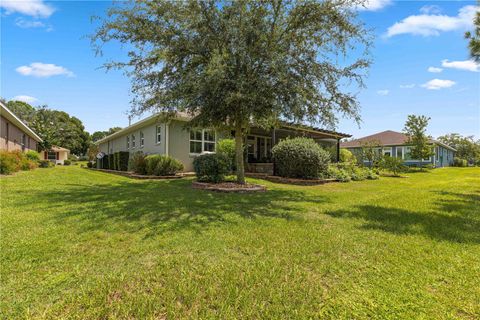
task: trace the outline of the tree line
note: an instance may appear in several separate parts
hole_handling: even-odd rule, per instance
[[[3,99],[1,99],[6,106],[29,127],[42,138],[43,142],[38,145],[41,150],[48,150],[54,145],[66,148],[70,150],[72,154],[79,156],[86,155],[89,149],[95,150],[93,143],[103,138],[122,129],[119,127],[114,127],[104,131],[96,131],[91,134],[87,132],[81,120],[76,117],[70,115],[66,112],[52,109],[45,105],[34,107],[26,102],[13,100],[7,102]]]

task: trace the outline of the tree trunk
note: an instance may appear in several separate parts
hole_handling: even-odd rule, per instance
[[[237,178],[237,183],[241,184],[245,184],[244,160],[243,143],[243,134],[241,126],[237,126],[236,130],[235,131],[235,144],[236,156]]]

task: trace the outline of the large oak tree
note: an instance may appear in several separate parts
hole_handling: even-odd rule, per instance
[[[140,114],[146,111],[188,111],[193,117],[191,126],[222,127],[234,130],[236,143],[237,181],[244,184],[244,166],[243,143],[244,135],[253,124],[270,128],[281,120],[296,122],[306,121],[331,127],[337,123],[337,114],[359,120],[359,106],[355,90],[363,85],[363,78],[369,65],[368,50],[371,43],[371,35],[357,16],[357,8],[364,0],[313,0],[217,1],[213,0],[159,1],[138,0],[133,2],[115,4],[92,37],[92,44],[101,55],[103,43],[118,41],[129,48],[128,60],[108,62],[105,67],[124,69],[131,78],[134,95],[132,113]]]

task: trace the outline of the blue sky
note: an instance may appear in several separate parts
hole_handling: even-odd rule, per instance
[[[362,123],[360,128],[350,119],[341,120],[337,129],[358,137],[389,129],[401,131],[408,114],[423,114],[431,117],[428,133],[435,136],[453,132],[480,137],[480,67],[469,60],[464,33],[470,27],[470,19],[475,9],[475,1],[443,1],[439,2],[370,0],[369,7],[361,11],[361,17],[369,27],[374,28],[376,37],[372,55],[374,62],[366,80],[367,88],[360,92]],[[1,46],[0,95],[8,100],[16,97],[40,105],[46,104],[52,108],[65,111],[81,119],[89,132],[128,125],[127,113],[130,99],[130,80],[119,71],[106,72],[99,67],[108,59],[113,59],[125,56],[125,50],[115,44],[107,45],[104,57],[96,57],[86,36],[92,33],[95,28],[90,19],[92,15],[103,16],[111,1],[1,1]]]

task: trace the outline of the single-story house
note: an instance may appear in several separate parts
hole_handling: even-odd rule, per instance
[[[12,151],[17,150],[26,151],[30,150],[37,151],[37,147],[39,142],[43,140],[31,129],[10,110],[7,107],[4,103],[0,101],[0,150]]]
[[[166,154],[184,163],[184,171],[193,171],[193,159],[202,153],[215,152],[218,140],[232,137],[232,133],[209,128],[202,128],[188,129],[187,124],[193,118],[185,113],[178,112],[174,117],[166,121],[160,114],[153,115],[129,126],[96,142],[99,147],[99,151],[104,154],[111,154],[122,151],[134,152],[141,151],[145,154]],[[267,130],[259,128],[252,128],[246,137],[247,171],[273,173],[273,165],[271,155],[272,147],[281,140],[288,137],[305,136],[313,139],[323,146],[333,150],[334,155],[338,158],[340,143],[340,139],[350,137],[350,135],[308,126],[300,126],[285,123],[278,128]]]
[[[49,150],[43,150],[40,152],[40,156],[43,160],[47,160],[52,162],[56,164],[60,164],[62,165],[64,164],[64,160],[67,160],[70,152],[70,150],[68,149],[56,146],[52,146]]]
[[[412,146],[408,144],[408,138],[404,133],[389,130],[350,141],[342,142],[340,147],[351,151],[355,154],[359,154],[365,145],[376,148],[379,154],[400,158],[403,160],[406,165],[413,166],[431,164],[435,167],[443,167],[452,165],[456,150],[453,148],[439,141],[431,139],[429,141],[433,149],[434,155],[428,159],[411,159],[410,152]]]

